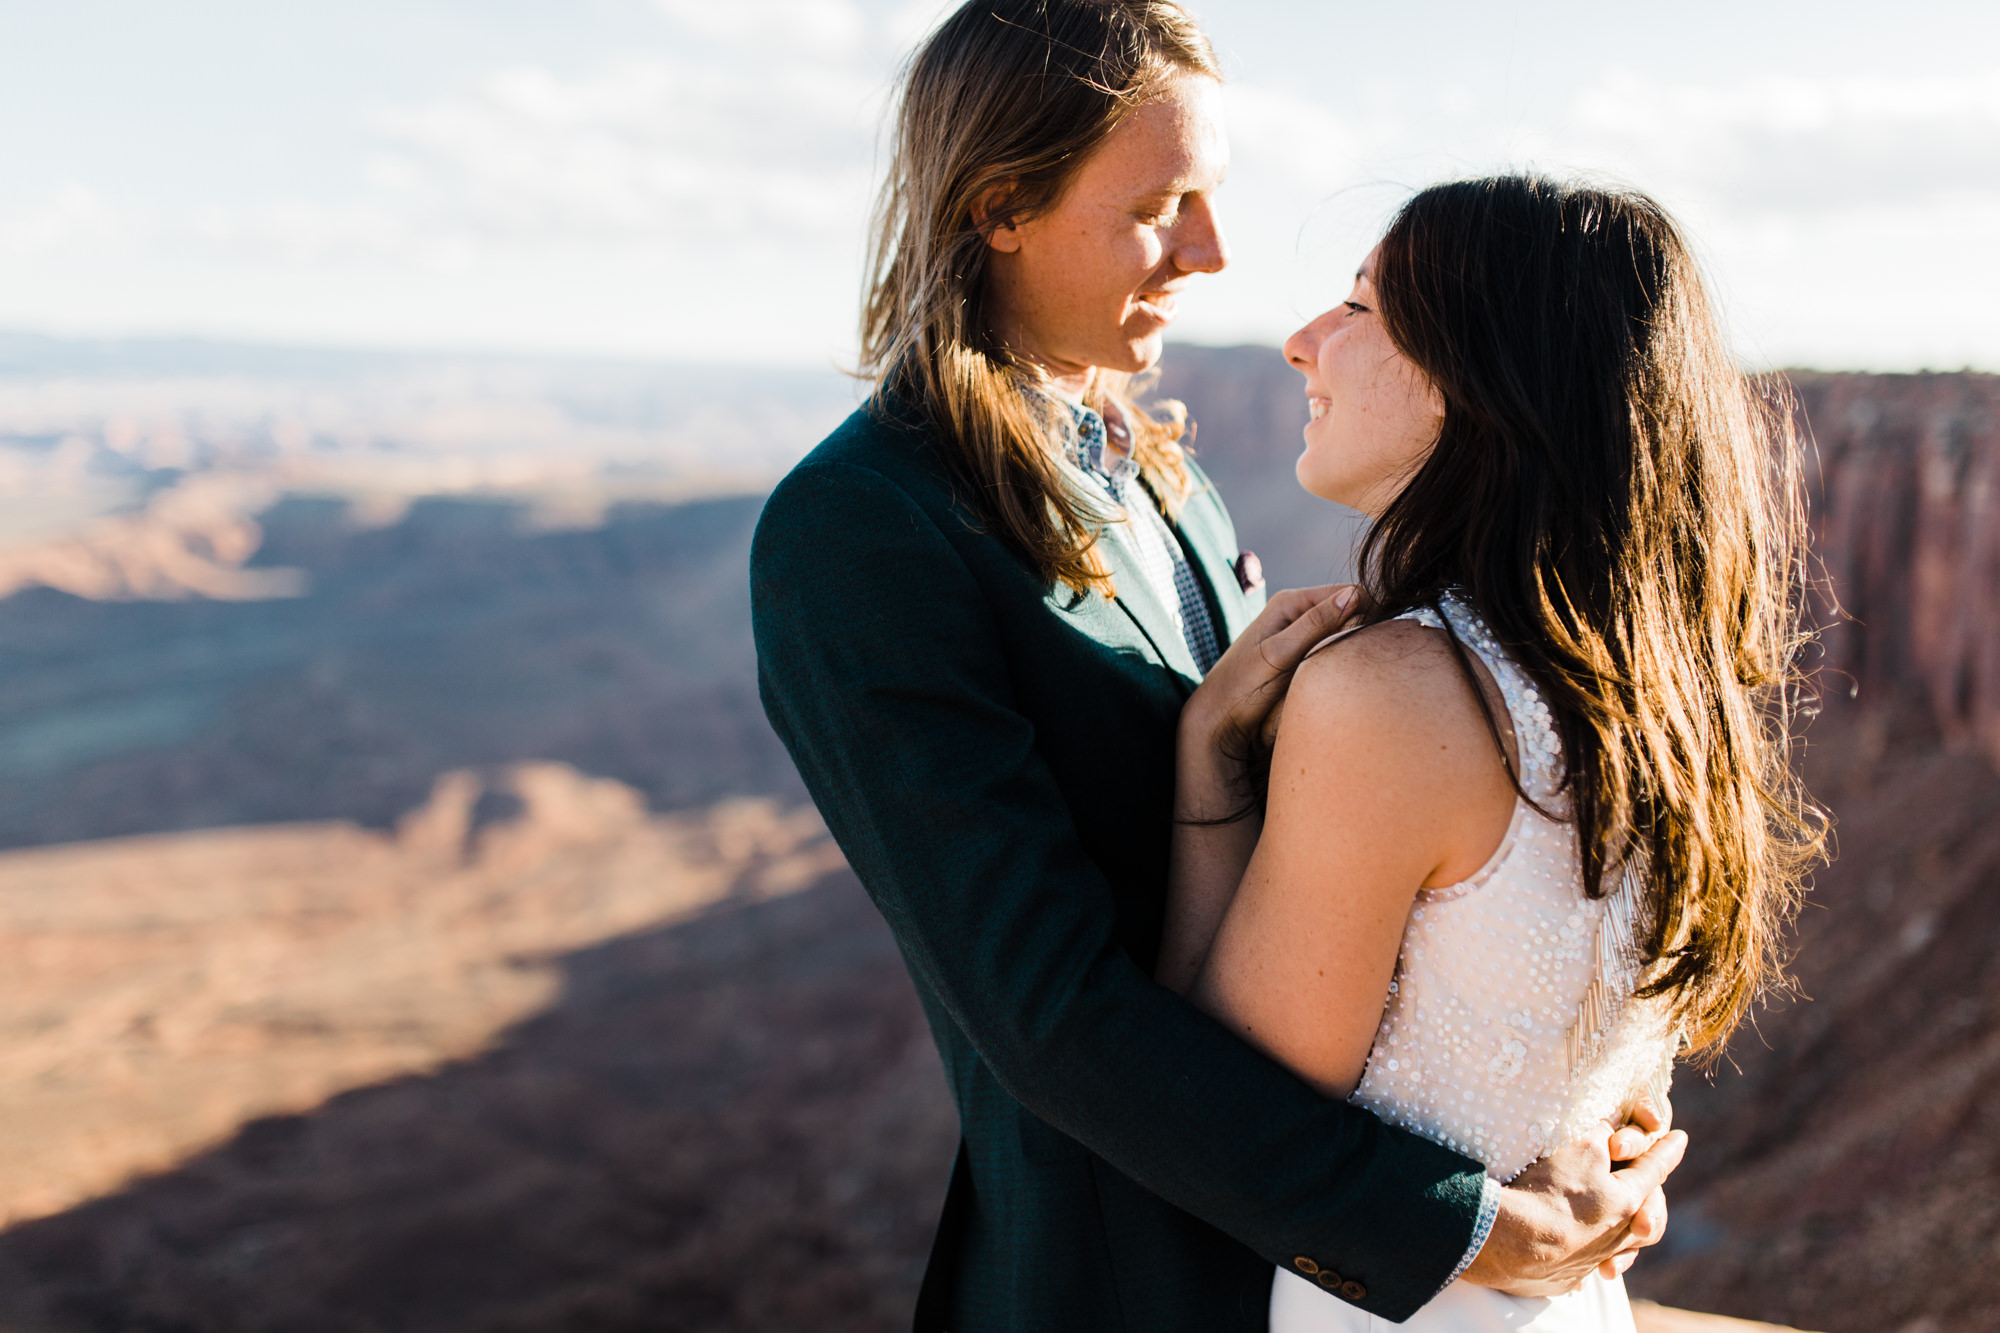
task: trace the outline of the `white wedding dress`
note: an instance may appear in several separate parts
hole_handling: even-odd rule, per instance
[[[1635,938],[1642,911],[1635,877],[1601,900],[1585,896],[1575,830],[1517,798],[1510,827],[1499,848],[1477,874],[1459,884],[1418,893],[1376,1040],[1353,1100],[1383,1118],[1476,1158],[1502,1183],[1650,1088],[1662,1093],[1676,1044],[1660,1006],[1632,997],[1639,978]],[[1399,1329],[1427,1333],[1632,1333],[1633,1323],[1622,1281],[1592,1276],[1579,1291],[1551,1299],[1522,1299],[1458,1280],[1401,1325],[1373,1317],[1322,1289],[1311,1277],[1280,1268],[1275,1274],[1270,1307],[1270,1333],[1339,1333]],[[1545,810],[1561,815],[1562,756],[1549,711],[1530,679],[1510,660],[1464,600],[1448,595],[1440,604],[1458,638],[1493,673],[1513,724],[1521,785]],[[1439,614],[1424,608],[1406,617],[1441,629]]]

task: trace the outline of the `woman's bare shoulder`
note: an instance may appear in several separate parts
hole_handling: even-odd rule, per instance
[[[1400,755],[1439,769],[1441,777],[1464,764],[1481,771],[1512,751],[1511,729],[1499,691],[1477,660],[1462,654],[1444,630],[1401,619],[1376,623],[1339,639],[1309,656],[1294,675],[1278,728],[1277,742],[1310,739],[1327,757],[1356,755],[1360,742],[1379,741],[1373,752],[1378,762]],[[1335,751],[1324,751],[1318,741],[1341,741]],[[1496,729],[1507,749],[1496,748]]]
[[[1514,807],[1514,790],[1473,677],[1445,632],[1401,619],[1370,626],[1320,651],[1299,667],[1280,722],[1273,762],[1273,801],[1292,811],[1327,809],[1332,800],[1371,827],[1391,830],[1422,863],[1416,873],[1427,887],[1454,883],[1476,871],[1500,844]]]
[[[1337,708],[1358,707],[1392,716],[1427,713],[1445,699],[1477,708],[1465,670],[1446,633],[1412,620],[1399,619],[1380,622],[1343,636],[1314,652],[1296,671],[1287,703],[1288,716],[1300,705]]]

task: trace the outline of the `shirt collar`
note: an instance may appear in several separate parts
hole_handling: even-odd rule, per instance
[[[1110,483],[1116,488],[1137,477],[1139,468],[1128,448],[1112,449],[1109,442],[1110,427],[1102,413],[1083,404],[1060,400],[1069,409],[1072,427],[1066,445],[1066,451],[1073,462],[1086,471]],[[1121,420],[1116,427],[1122,437],[1125,429]]]

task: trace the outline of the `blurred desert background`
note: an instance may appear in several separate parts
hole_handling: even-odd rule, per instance
[[[758,706],[747,607],[747,543],[769,485],[856,404],[852,323],[895,70],[951,0],[184,0],[0,0],[0,935],[0,1333],[781,1333],[905,1328],[957,1134],[934,1053],[893,943],[818,822]],[[1656,193],[1695,235],[1746,367],[1794,371],[1829,599],[1807,775],[1838,815],[1839,852],[1799,923],[1798,996],[1764,1010],[1712,1075],[1683,1075],[1676,1110],[1694,1137],[1667,1241],[1633,1271],[1644,1333],[1744,1333],[1744,1319],[1821,1333],[1982,1333],[2000,1326],[2000,380],[2000,121],[2000,7],[1987,0],[1684,0],[1671,11],[1568,0],[1337,5],[1305,0],[1192,0],[1227,73],[1229,270],[1187,293],[1158,390],[1190,405],[1198,452],[1275,583],[1320,583],[1343,572],[1355,531],[1295,488],[1299,385],[1271,348],[1337,298],[1396,202],[1435,178],[1498,169],[1589,170]]]
[[[764,488],[855,400],[838,376],[697,374],[636,363],[288,352],[185,341],[0,343],[0,468],[7,476],[0,614],[0,1329],[22,1330],[896,1329],[906,1320],[957,1132],[934,1054],[892,943],[809,807],[755,700],[746,551]],[[2000,1324],[2000,1165],[1992,1106],[2000,1103],[2000,772],[2000,376],[1795,375],[1812,441],[1820,560],[1848,615],[1827,627],[1808,771],[1840,819],[1840,860],[1822,876],[1800,930],[1800,1000],[1770,1007],[1713,1076],[1684,1075],[1676,1106],[1696,1145],[1677,1179],[1670,1239],[1634,1271],[1634,1289],[1666,1305],[1831,1332],[1970,1333]],[[1290,480],[1303,401],[1271,349],[1173,347],[1160,390],[1190,404],[1201,456],[1276,583],[1317,582],[1342,568],[1353,533]],[[1708,1325],[1647,1311],[1655,1331]]]

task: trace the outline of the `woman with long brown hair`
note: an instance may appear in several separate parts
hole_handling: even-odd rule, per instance
[[[1265,770],[1248,762],[1274,696],[1233,680],[1227,661],[1196,691],[1182,717],[1173,895],[1159,975],[1317,1088],[1474,1156],[1502,1183],[1580,1130],[1662,1090],[1677,1044],[1714,1048],[1777,973],[1776,945],[1822,825],[1788,765],[1804,570],[1802,509],[1789,416],[1734,364],[1680,229],[1643,194],[1519,175],[1434,186],[1407,203],[1360,269],[1351,298],[1292,336],[1285,349],[1312,403],[1297,475],[1307,489],[1374,519],[1360,558],[1369,609],[1296,670]],[[1621,1283],[1595,1274],[1579,1290],[1530,1300],[1459,1282],[1406,1325],[1426,1333],[1632,1329]],[[1371,1329],[1372,1321],[1281,1263],[1272,1290],[1272,1333]]]
[[[1178,713],[1219,652],[1237,687],[1268,688],[1340,619],[1330,588],[1266,597],[1218,496],[1184,449],[1178,410],[1141,411],[1130,378],[1150,370],[1185,290],[1228,262],[1213,203],[1227,165],[1215,57],[1191,17],[1171,0],[975,0],[948,17],[914,54],[904,78],[862,332],[874,396],[776,488],[759,523],[750,570],[761,686],[768,713],[848,859],[896,934],[943,1057],[964,1133],[917,1309],[919,1329],[1258,1332],[1265,1328],[1272,1263],[1309,1264],[1320,1289],[1388,1319],[1404,1318],[1458,1274],[1520,1290],[1560,1288],[1658,1238],[1664,1215],[1658,1187],[1680,1155],[1678,1135],[1613,1173],[1603,1125],[1504,1190],[1470,1157],[1320,1092],[1152,978],[1166,908]]]

